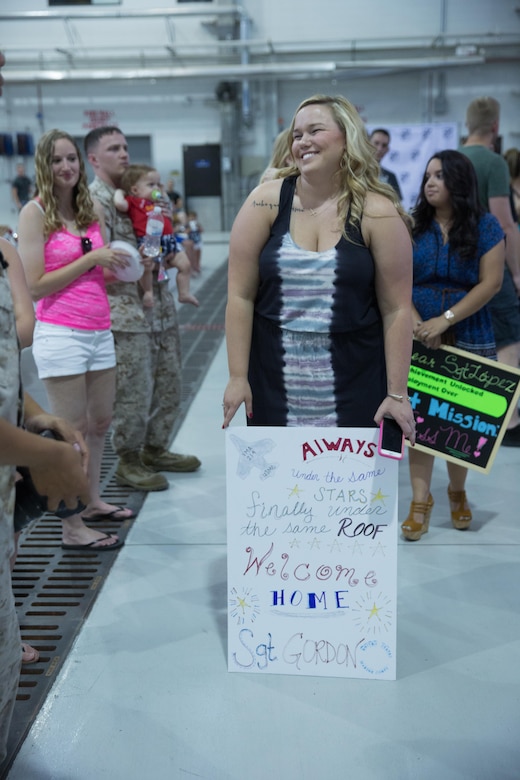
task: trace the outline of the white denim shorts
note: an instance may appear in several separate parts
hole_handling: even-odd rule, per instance
[[[116,365],[116,360],[113,336],[111,330],[91,330],[75,329],[37,321],[35,326],[32,350],[33,355],[40,379],[75,375],[112,368]]]

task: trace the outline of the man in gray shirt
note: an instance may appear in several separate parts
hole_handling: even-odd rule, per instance
[[[472,161],[477,176],[480,201],[483,207],[497,218],[506,236],[506,263],[502,288],[488,304],[491,313],[499,361],[515,368],[519,367],[520,345],[520,312],[518,296],[520,289],[520,234],[511,213],[509,173],[506,161],[491,149],[498,135],[500,105],[493,97],[479,97],[472,101],[467,108],[466,119],[469,135],[463,146],[458,149]],[[520,446],[520,417],[516,406],[502,441],[505,446]]]

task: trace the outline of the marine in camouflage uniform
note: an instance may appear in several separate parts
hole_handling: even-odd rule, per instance
[[[150,309],[144,309],[141,302],[141,291],[137,283],[114,282],[107,285],[117,362],[116,393],[113,418],[113,445],[119,457],[116,479],[120,482],[142,490],[161,490],[168,488],[168,482],[158,471],[194,471],[201,465],[197,457],[168,452],[174,424],[178,415],[181,397],[181,359],[178,323],[174,300],[167,283],[158,283],[155,269],[153,286],[155,305]],[[130,218],[115,209],[113,198],[115,189],[96,176],[90,187],[91,194],[103,204],[107,229],[110,240],[122,240],[137,246]]]
[[[15,495],[15,466],[0,466],[0,762],[5,758],[7,738],[12,714],[16,698],[22,653],[22,646],[12,590],[10,566],[10,558],[14,552],[14,540],[13,519]],[[0,416],[14,425],[18,424],[21,417],[21,411],[19,376],[19,354],[11,292],[4,263],[0,261]]]

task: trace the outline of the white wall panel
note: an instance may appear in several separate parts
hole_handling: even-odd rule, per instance
[[[441,1],[437,0],[430,2],[403,0],[391,4],[386,0],[321,0],[300,0],[296,3],[278,0],[263,0],[261,14],[255,11],[257,0],[246,0],[241,4],[249,10],[255,20],[254,37],[266,37],[274,41],[289,40],[301,41],[371,39],[382,37],[400,37],[408,35],[434,35],[439,31]]]

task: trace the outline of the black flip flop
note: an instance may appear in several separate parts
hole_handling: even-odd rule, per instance
[[[126,520],[132,519],[136,517],[136,513],[128,507],[117,505],[115,509],[110,512],[102,513],[104,512],[99,512],[89,516],[83,515],[82,518],[85,522],[92,521],[107,521],[111,520],[124,522]],[[131,513],[128,517],[116,517],[115,515],[119,512],[123,511],[128,509]]]
[[[118,539],[113,545],[107,545],[95,546],[105,539],[114,538],[114,534],[105,534],[104,536],[89,543],[81,545],[70,545],[62,543],[61,548],[64,550],[71,550],[96,551],[96,552],[113,550],[121,548],[124,544],[124,540]]]

